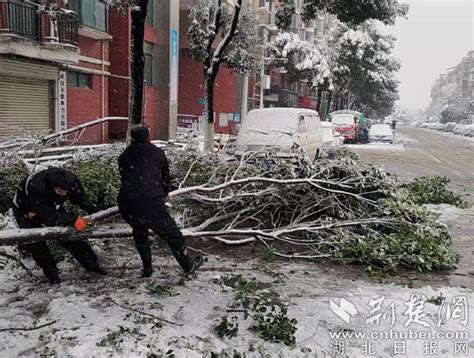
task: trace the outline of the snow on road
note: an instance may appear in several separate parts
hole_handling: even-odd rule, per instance
[[[347,147],[357,151],[358,150],[363,150],[384,151],[401,151],[405,150],[405,147],[403,143],[393,143],[395,144],[387,143],[377,143],[373,142],[375,143],[359,144],[345,144]]]
[[[364,345],[369,345],[381,357],[393,357],[396,341],[405,341],[406,354],[399,357],[424,357],[424,346],[427,335],[431,336],[445,356],[454,356],[455,342],[470,344],[474,350],[474,319],[465,320],[462,309],[474,312],[474,296],[472,289],[449,287],[426,287],[410,288],[412,281],[408,278],[401,285],[379,283],[375,280],[353,280],[330,267],[305,263],[278,262],[272,263],[250,260],[238,261],[213,255],[193,280],[183,281],[176,264],[169,256],[155,255],[156,274],[150,279],[139,278],[140,263],[130,241],[113,242],[113,250],[106,250],[101,243],[101,260],[105,262],[110,274],[104,277],[85,273],[75,264],[68,262],[61,264],[63,283],[59,286],[51,286],[45,283],[37,269],[31,280],[24,276],[23,272],[9,264],[0,273],[1,286],[0,291],[0,356],[10,357],[19,355],[36,356],[43,354],[82,357],[120,355],[126,357],[145,357],[150,354],[164,356],[170,351],[177,357],[200,357],[223,352],[246,352],[249,357],[259,356],[282,357],[329,356],[340,343],[347,357],[366,357],[363,353]],[[219,277],[240,274],[247,278],[255,278],[288,305],[288,317],[297,319],[296,347],[264,341],[248,330],[250,319],[245,319],[242,312],[233,313],[239,322],[238,336],[227,340],[217,337],[213,329],[227,313],[234,296],[232,289],[219,282]],[[119,306],[130,307],[175,322],[156,326],[150,317]],[[30,327],[50,323],[56,322],[39,330],[6,332],[1,330],[8,327]],[[459,303],[458,315],[447,318],[445,312],[448,302],[452,309],[455,302]],[[453,332],[448,340],[437,337],[441,332]],[[353,334],[360,334],[359,338],[348,338]],[[424,297],[429,301],[416,301]],[[402,338],[410,333],[412,338]]]

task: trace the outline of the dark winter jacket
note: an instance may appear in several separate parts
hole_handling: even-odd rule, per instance
[[[119,156],[119,169],[122,181],[119,196],[119,203],[128,200],[132,200],[148,198],[152,199],[163,198],[168,195],[170,188],[170,180],[168,160],[165,155],[164,151],[149,143],[144,143],[134,142]]]
[[[78,216],[74,213],[69,213],[63,206],[66,200],[79,207],[88,213],[92,213],[98,210],[92,203],[88,201],[83,188],[78,178],[73,173],[61,168],[49,168],[30,176],[21,182],[17,188],[13,201],[13,211],[18,222],[22,227],[27,226],[31,227],[46,226],[68,226],[73,225]],[[69,192],[66,196],[58,196],[52,188],[57,187]]]

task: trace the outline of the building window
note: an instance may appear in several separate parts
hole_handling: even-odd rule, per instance
[[[306,96],[306,85],[304,83],[300,82],[299,82],[297,86],[299,96],[302,97]]]
[[[74,87],[87,88],[91,89],[92,87],[92,75],[90,74],[79,72],[68,72],[68,85]]]
[[[74,11],[79,14],[79,20],[81,25],[89,27],[105,32],[107,32],[107,2],[98,0],[68,0],[68,8]]]
[[[144,79],[147,86],[153,86],[153,64],[154,60],[153,53],[153,44],[145,42],[144,43],[145,67],[144,68]]]
[[[151,27],[153,27],[154,23],[153,22],[154,13],[153,15],[153,0],[149,0],[148,2],[147,11],[147,15],[145,20],[145,24]]]

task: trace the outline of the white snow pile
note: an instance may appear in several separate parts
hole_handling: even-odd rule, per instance
[[[367,143],[365,144],[343,144],[346,146],[356,151],[359,150],[363,150],[384,151],[404,151],[405,147],[403,143],[398,143],[394,144],[388,143]]]

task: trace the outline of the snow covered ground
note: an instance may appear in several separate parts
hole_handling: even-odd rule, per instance
[[[28,278],[23,270],[10,263],[0,271],[0,357],[51,355],[83,357],[102,356],[145,357],[154,354],[159,357],[211,357],[211,353],[246,353],[248,357],[367,357],[363,352],[364,347],[375,352],[377,357],[391,357],[405,345],[405,353],[398,357],[424,357],[427,340],[432,350],[437,347],[439,354],[433,356],[454,357],[454,350],[466,346],[474,352],[474,320],[465,316],[467,310],[474,313],[474,296],[472,288],[436,287],[422,286],[413,289],[410,276],[398,283],[385,283],[362,276],[356,280],[333,265],[287,262],[272,262],[224,257],[207,247],[208,261],[200,272],[192,279],[185,279],[178,270],[175,261],[161,249],[155,251],[155,275],[149,279],[140,278],[140,262],[130,240],[111,240],[106,243],[97,241],[95,247],[109,272],[105,277],[85,273],[71,258],[60,264],[62,285],[50,286],[36,269],[32,278]],[[296,345],[292,347],[263,340],[248,330],[252,318],[245,319],[243,312],[227,313],[235,296],[233,290],[221,282],[220,277],[237,274],[260,281],[265,290],[282,302],[288,304],[288,317],[297,319]],[[225,315],[236,316],[239,323],[238,335],[232,339],[220,338],[212,331]],[[49,323],[46,327],[30,331],[5,331],[6,328],[37,327]],[[379,324],[368,324],[371,317],[379,320]],[[173,323],[163,322],[154,317],[163,318]],[[360,338],[347,338],[358,333]],[[437,337],[441,334],[448,335],[446,339]],[[26,260],[31,268],[34,262]],[[416,301],[424,297],[429,301]]]
[[[395,144],[387,143],[367,143],[365,144],[343,144],[346,146],[354,150],[367,150],[388,151],[401,151],[405,150],[405,147],[403,143],[393,143]]]
[[[439,133],[444,136],[451,138],[459,139],[460,141],[473,142],[474,142],[474,137],[471,137],[458,134],[455,134],[451,132],[437,131],[435,132]],[[425,129],[427,130],[434,131],[430,129],[429,129]]]

